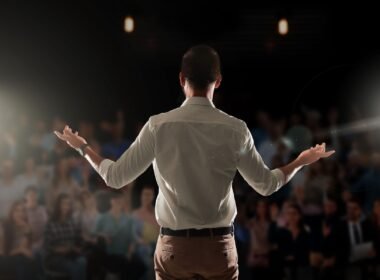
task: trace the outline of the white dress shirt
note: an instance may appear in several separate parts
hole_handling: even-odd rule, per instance
[[[170,111],[152,116],[148,120],[133,143],[116,162],[106,159],[101,162],[97,170],[108,186],[115,188],[121,188],[134,180],[141,174],[153,163],[154,172],[159,188],[159,192],[156,200],[155,215],[159,225],[173,229],[220,227],[231,225],[237,213],[232,186],[232,182],[237,170],[252,188],[262,195],[270,195],[286,183],[284,173],[279,169],[270,170],[265,164],[255,148],[253,138],[245,122],[226,113],[216,108],[211,100],[206,97],[190,97],[185,100],[181,106]]]
[[[361,226],[360,222],[355,222],[349,221],[348,223],[350,239],[352,247],[358,244],[362,243],[363,238],[362,237],[362,233]],[[354,227],[356,227],[357,231],[359,236],[358,235],[359,240],[356,240],[355,234],[354,231]]]

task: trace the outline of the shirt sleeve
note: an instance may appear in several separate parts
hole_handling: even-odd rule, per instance
[[[238,171],[250,186],[261,195],[266,196],[270,195],[280,189],[285,183],[285,177],[282,171],[279,169],[270,170],[265,164],[262,159],[260,155],[257,151],[254,142],[253,137],[246,124],[244,122],[243,140],[241,141],[241,145],[237,167]]]
[[[113,188],[118,189],[132,182],[147,169],[154,159],[154,148],[155,144],[152,125],[151,127],[151,119],[150,117],[143,127],[135,140],[131,145],[121,156],[116,162],[109,159],[104,159],[96,169],[96,170],[103,179],[107,185]]]

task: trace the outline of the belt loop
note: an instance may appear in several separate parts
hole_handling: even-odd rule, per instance
[[[186,236],[188,239],[190,235],[189,232],[190,232],[189,229],[186,229]]]
[[[163,235],[163,227],[160,227],[160,236],[162,239]]]
[[[232,222],[231,229],[231,236],[234,236],[234,225]]]

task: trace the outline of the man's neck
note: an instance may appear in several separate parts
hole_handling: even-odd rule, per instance
[[[198,93],[196,92],[191,95],[190,96],[190,97],[194,96],[195,97],[206,97],[210,99],[211,99],[212,94],[206,93],[207,94],[203,93]]]
[[[210,88],[206,90],[202,90],[188,89],[186,92],[186,96],[187,98],[194,97],[205,97],[211,100],[213,99],[214,89],[215,88]]]

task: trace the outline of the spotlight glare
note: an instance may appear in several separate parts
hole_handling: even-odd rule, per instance
[[[127,16],[124,21],[124,28],[125,32],[130,33],[134,31],[134,20],[131,16]]]
[[[278,31],[280,35],[285,35],[287,34],[289,30],[288,30],[289,28],[287,19],[283,18],[278,21]]]

